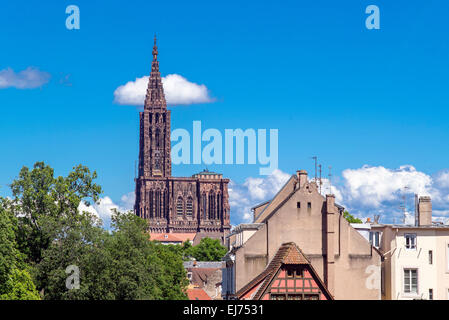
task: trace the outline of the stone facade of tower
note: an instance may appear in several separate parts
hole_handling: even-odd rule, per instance
[[[140,143],[138,176],[136,180],[136,192],[135,213],[139,216],[148,220],[150,227],[150,233],[196,233],[194,244],[198,243],[202,237],[207,237],[219,239],[223,242],[230,229],[230,211],[228,191],[229,179],[223,179],[221,174],[206,171],[196,174],[191,177],[171,177],[171,168],[170,112],[167,108],[157,57],[158,53],[155,38],[152,67],[145,100],[144,111],[140,113]]]

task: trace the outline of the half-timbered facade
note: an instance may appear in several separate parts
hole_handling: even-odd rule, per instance
[[[236,293],[236,298],[240,300],[332,300],[333,298],[307,258],[295,243],[290,242],[282,244],[265,270]]]

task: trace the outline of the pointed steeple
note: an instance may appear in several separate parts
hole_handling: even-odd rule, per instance
[[[157,59],[158,51],[156,42],[157,40],[155,34],[154,40],[154,44],[152,53],[153,55],[152,67],[147,90],[144,107],[146,109],[166,109],[166,102],[162,83],[161,76],[159,70],[159,63]]]

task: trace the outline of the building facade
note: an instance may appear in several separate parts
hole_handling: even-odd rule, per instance
[[[143,112],[140,112],[140,141],[138,175],[136,182],[136,198],[134,210],[137,215],[149,221],[150,233],[196,233],[194,245],[204,237],[220,239],[223,244],[225,237],[230,231],[230,212],[228,190],[229,179],[224,179],[221,174],[205,171],[190,177],[171,177],[171,141],[170,120],[171,112],[167,107],[157,56],[158,52],[155,38],[152,66],[147,89]]]
[[[436,223],[432,223],[432,205],[429,197],[421,197],[417,206],[416,225],[402,225],[372,224],[370,238],[374,245],[378,246],[383,255],[382,270],[382,298],[388,300],[411,300],[415,299],[438,300],[449,300],[449,226]]]
[[[283,243],[262,273],[257,276],[235,294],[235,298],[241,300],[333,300],[333,298],[307,258],[301,250],[293,243]]]
[[[308,180],[307,172],[301,170],[291,177],[276,195],[269,201],[253,208],[254,216],[253,224],[238,228],[228,237],[229,251],[225,258],[227,267],[224,271],[223,288],[223,296],[230,297],[243,288],[258,275],[263,272],[278,250],[283,244],[292,242],[302,250],[329,292],[336,299],[353,299],[376,300],[381,299],[381,253],[371,245],[369,241],[353,228],[343,216],[344,208],[335,203],[335,197],[331,195],[323,196],[318,191],[317,184]]]

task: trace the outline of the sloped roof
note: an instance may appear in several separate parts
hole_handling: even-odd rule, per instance
[[[283,193],[283,191],[287,189],[287,188],[291,188],[292,191],[296,191],[294,189],[294,185],[296,182],[296,176],[292,174],[288,180],[281,188],[272,199],[267,202],[269,202],[265,207],[258,215],[254,220],[254,223],[259,223],[264,221],[268,212],[269,213],[275,208],[276,208],[281,201],[277,202],[276,200],[278,199],[279,195]],[[289,191],[289,195],[293,194]]]
[[[182,243],[188,240],[193,241],[196,235],[196,233],[150,233],[150,240],[154,240],[162,242],[182,242]]]
[[[197,288],[193,288],[191,289],[187,289],[187,295],[189,300],[212,300],[209,296],[203,289]]]
[[[254,287],[259,286],[253,298],[255,300],[259,300],[271,282],[282,265],[308,265],[310,268],[313,275],[328,297],[332,300],[332,296],[314,269],[310,262],[299,247],[292,242],[282,244],[265,269],[262,273],[257,276],[251,281],[236,293],[236,297],[240,299],[245,294]]]

